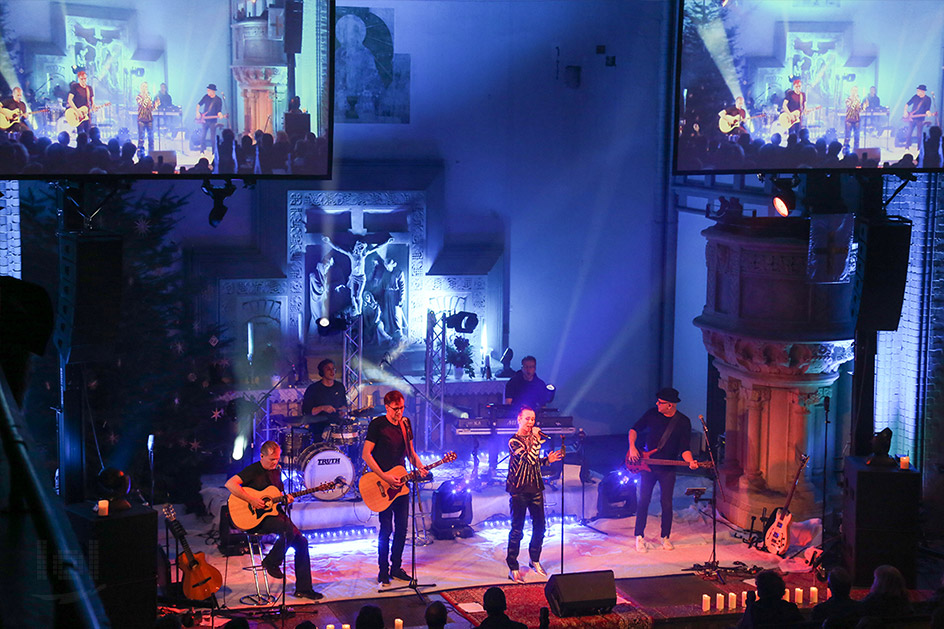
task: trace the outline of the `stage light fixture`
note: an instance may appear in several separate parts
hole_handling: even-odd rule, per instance
[[[447,328],[452,329],[459,333],[472,333],[478,324],[478,317],[475,313],[464,311],[459,311],[446,317],[445,322]]]
[[[772,179],[771,182],[774,188],[772,200],[773,206],[776,212],[783,217],[787,217],[796,207],[796,194],[794,189],[799,183],[799,179],[795,177],[791,179]]]
[[[224,204],[223,201],[234,193],[237,187],[228,179],[222,187],[215,187],[211,184],[209,179],[205,179],[201,188],[202,192],[213,199],[213,206],[208,215],[208,220],[211,227],[217,227],[223,219],[227,212],[227,208]]]
[[[322,336],[328,336],[340,333],[350,327],[351,322],[342,312],[328,317],[321,317],[317,322],[318,334]]]
[[[546,389],[548,393],[548,398],[545,404],[549,404],[552,403],[556,394],[556,387],[552,384],[547,384]]]
[[[140,77],[144,76],[146,70],[142,67],[136,67],[138,68],[133,68],[130,72],[132,76]]]
[[[470,525],[473,517],[471,491],[465,483],[456,483],[452,481],[445,481],[433,492],[432,503],[432,521],[430,531],[437,540],[454,539],[458,537],[467,538],[475,534]]]
[[[601,482],[598,487],[597,518],[621,518],[636,514],[636,479],[624,469],[617,469],[609,473]]]
[[[515,371],[511,366],[512,360],[513,362],[514,353],[511,348],[506,348],[503,353],[500,359],[502,369],[496,376],[500,378],[509,378],[515,375]]]

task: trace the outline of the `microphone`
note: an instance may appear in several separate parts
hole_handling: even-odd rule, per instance
[[[830,397],[826,396],[823,401],[824,409],[824,411],[828,413],[830,408]]]
[[[147,449],[149,453],[153,453],[154,440],[154,436],[155,435],[152,434],[148,435],[147,444]]]
[[[337,485],[344,486],[348,484],[344,478],[343,476],[338,476],[334,481]]]
[[[536,432],[535,434],[540,438],[545,441],[550,440],[550,437],[544,433],[539,428],[535,427]]]

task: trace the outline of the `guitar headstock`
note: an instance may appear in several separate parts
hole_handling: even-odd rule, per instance
[[[173,505],[168,503],[161,507],[166,519],[170,521],[176,521],[176,514]]]
[[[456,452],[452,451],[450,451],[442,459],[443,463],[448,463],[456,460],[457,456]]]
[[[810,458],[810,456],[806,454],[801,453],[800,458],[800,467],[801,469],[806,466],[807,463]]]

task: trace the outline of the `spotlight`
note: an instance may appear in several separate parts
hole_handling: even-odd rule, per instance
[[[546,384],[547,396],[547,400],[544,404],[548,404],[552,403],[556,394],[556,387],[552,384]]]
[[[515,370],[510,366],[513,360],[514,354],[513,350],[510,348],[506,348],[503,353],[500,360],[502,365],[502,369],[500,373],[498,373],[497,377],[502,378],[509,378],[515,376]]]
[[[144,76],[146,70],[142,67],[136,67],[138,68],[133,68],[130,72],[132,76],[136,76],[139,77]]]
[[[223,202],[226,198],[230,196],[235,192],[236,188],[231,180],[227,180],[223,186],[218,188],[212,186],[209,179],[205,179],[201,188],[202,192],[213,199],[213,206],[208,215],[208,220],[211,227],[217,227],[220,223],[227,212],[227,208]]]
[[[110,513],[130,509],[130,504],[126,497],[130,490],[131,482],[130,476],[120,469],[108,467],[101,470],[98,476],[98,489],[101,495],[109,500]]]
[[[478,323],[478,317],[475,313],[464,311],[460,311],[446,317],[445,322],[447,328],[456,330],[459,333],[471,333],[476,327]]]
[[[603,479],[598,487],[597,518],[621,518],[634,515],[636,511],[636,485],[635,478],[622,468],[611,472]]]
[[[436,539],[454,539],[458,537],[467,538],[475,534],[470,525],[473,517],[471,492],[465,483],[456,483],[452,481],[445,481],[434,491],[432,499],[432,522],[430,530]]]
[[[771,182],[774,188],[772,202],[775,210],[781,217],[787,217],[791,211],[795,209],[796,205],[796,194],[794,189],[799,183],[799,179],[795,176],[791,179],[772,179]]]
[[[337,334],[347,329],[351,325],[351,321],[342,313],[338,313],[329,317],[322,317],[317,320],[317,327],[319,335],[326,336]]]

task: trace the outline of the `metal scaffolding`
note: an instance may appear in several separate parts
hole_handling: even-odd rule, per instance
[[[363,317],[359,315],[354,323],[345,329],[343,336],[343,356],[342,379],[345,388],[349,409],[360,409],[360,396],[363,373]]]
[[[438,316],[432,311],[428,311],[427,324],[424,378],[425,384],[425,403],[424,448],[427,452],[432,449],[442,450],[444,442],[444,399],[446,372],[446,333],[445,314]]]

